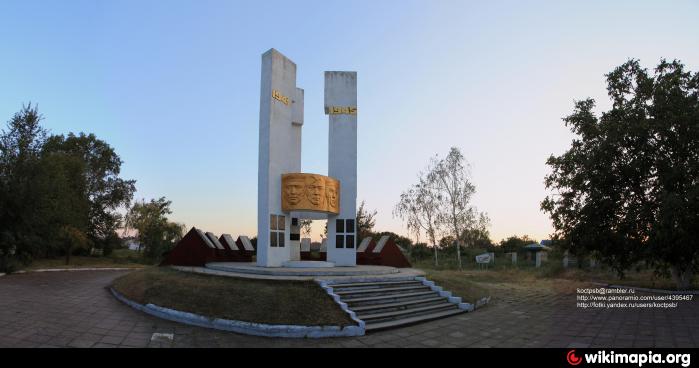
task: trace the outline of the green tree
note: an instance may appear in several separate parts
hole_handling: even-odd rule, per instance
[[[554,192],[542,202],[542,209],[550,214],[556,232],[556,238],[563,239],[573,253],[584,254],[594,252],[620,274],[639,261],[644,261],[658,271],[670,273],[680,289],[688,288],[699,264],[699,142],[699,74],[685,71],[682,62],[662,60],[652,73],[641,67],[638,60],[630,60],[606,75],[608,95],[612,102],[611,109],[598,115],[594,113],[595,102],[591,99],[576,102],[573,113],[563,120],[576,136],[569,150],[560,156],[551,156],[546,162],[553,170],[545,179],[546,187]]]
[[[377,210],[370,211],[365,208],[365,201],[362,201],[356,212],[356,229],[357,239],[360,241],[366,237],[371,236],[375,225],[375,217],[377,214]],[[327,236],[327,221],[324,228],[324,235]]]
[[[399,202],[394,208],[394,215],[399,217],[405,220],[409,232],[411,231],[416,234],[419,242],[419,235],[423,230],[426,234],[428,239],[431,243],[433,250],[435,266],[438,266],[438,255],[437,236],[443,232],[443,222],[439,221],[440,193],[438,183],[433,180],[437,176],[426,174],[421,172],[418,177],[418,183],[413,185],[406,191],[401,194]],[[433,160],[427,170],[428,173],[433,171],[436,161]]]
[[[515,252],[519,251],[522,247],[536,242],[537,241],[530,238],[526,235],[519,237],[516,235],[514,235],[500,241],[499,245],[503,250],[505,252]]]
[[[166,200],[164,196],[156,200],[153,199],[147,203],[145,201],[137,202],[131,207],[126,217],[126,223],[127,229],[133,229],[137,230],[139,240],[144,247],[144,254],[146,258],[155,261],[159,261],[162,257],[164,253],[172,249],[177,242],[183,237],[184,229],[184,225],[176,223],[170,222],[166,216],[171,213],[170,206],[172,202]]]
[[[375,225],[375,217],[377,214],[376,210],[371,211],[365,208],[365,201],[362,201],[356,212],[356,229],[357,237],[360,241],[366,237],[371,235]]]
[[[84,177],[84,163],[80,158],[62,153],[55,153],[43,152],[37,170],[39,174],[36,181],[32,185],[32,192],[36,196],[35,201],[33,223],[33,230],[42,237],[43,256],[49,257],[54,255],[58,252],[64,252],[66,257],[66,264],[70,261],[71,254],[74,250],[88,247],[91,243],[87,236],[87,231],[89,220],[89,201],[85,194],[86,188]]]
[[[490,220],[486,213],[480,213],[473,221],[468,228],[465,229],[462,233],[461,238],[467,247],[482,248],[488,248],[493,246],[490,236],[488,228],[490,225]]]
[[[66,261],[67,266],[70,262],[70,258],[74,250],[88,247],[89,241],[85,233],[81,230],[70,225],[63,225],[57,235],[57,239],[60,241],[62,246],[65,253]]]
[[[451,249],[456,250],[456,247],[454,246],[455,242],[455,238],[451,235],[449,235],[442,237],[439,241],[439,248],[443,251],[447,251]]]
[[[439,193],[439,217],[444,226],[449,229],[457,244],[456,251],[458,267],[462,269],[461,246],[470,245],[471,239],[463,239],[464,235],[470,235],[474,232],[480,231],[490,225],[486,213],[479,213],[475,206],[471,205],[471,200],[476,190],[470,179],[470,166],[458,148],[452,147],[446,157],[435,162],[432,169],[428,174],[429,180],[437,186]]]
[[[37,256],[48,257],[97,244],[103,249],[109,244],[114,244],[116,229],[121,226],[121,218],[117,211],[121,207],[129,204],[135,190],[134,182],[119,178],[121,161],[110,146],[93,135],[48,136],[47,132],[40,124],[43,118],[35,105],[29,104],[16,113],[0,136],[0,269],[7,270],[17,261],[26,262]]]
[[[299,225],[301,232],[304,237],[308,237],[310,236],[312,232],[312,228],[313,220],[309,219],[300,219],[299,221]]]
[[[86,195],[89,202],[89,221],[87,233],[91,241],[103,248],[114,237],[116,230],[122,226],[122,219],[118,209],[129,205],[135,191],[135,181],[123,179],[119,177],[122,161],[111,146],[94,135],[81,133],[77,135],[71,133],[66,136],[56,135],[49,137],[44,146],[44,151],[51,153],[64,153],[81,159],[84,164],[84,176],[86,191]]]
[[[8,121],[7,126],[0,134],[0,270],[9,270],[16,260],[27,261],[40,250],[41,239],[34,228],[35,222],[35,211],[38,205],[38,198],[32,190],[37,182],[39,173],[37,169],[43,144],[47,134],[40,124],[43,118],[36,107],[29,104],[25,106]]]

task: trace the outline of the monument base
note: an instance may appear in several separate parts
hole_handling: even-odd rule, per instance
[[[413,269],[401,269],[385,266],[367,266],[341,267],[335,266],[332,262],[314,261],[307,262],[303,261],[300,262],[285,262],[290,263],[297,267],[260,267],[253,263],[223,262],[217,262],[207,263],[205,267],[206,269],[232,273],[240,275],[247,275],[270,276],[275,278],[294,277],[299,277],[344,276],[374,276],[400,274],[404,271],[413,271]]]
[[[313,268],[332,268],[336,266],[333,262],[317,261],[289,261],[283,263],[282,267],[289,268],[306,268],[304,269]]]

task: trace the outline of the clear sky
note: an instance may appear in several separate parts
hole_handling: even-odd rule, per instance
[[[358,72],[359,123],[358,198],[379,211],[376,228],[405,233],[402,223],[390,214],[401,193],[433,154],[445,155],[451,146],[459,147],[472,165],[472,179],[478,189],[473,202],[492,217],[491,236],[494,242],[513,234],[546,238],[553,228],[538,206],[547,193],[543,184],[547,156],[564,152],[572,138],[560,119],[571,112],[574,100],[593,96],[606,109],[604,74],[633,57],[651,69],[661,57],[681,59],[693,72],[699,70],[699,1],[482,1],[410,0],[329,1],[198,1],[3,0],[0,4],[0,119],[6,121],[27,102],[37,102],[51,133],[92,132],[112,145],[123,160],[122,177],[137,179],[137,199],[164,196],[173,201],[173,220],[218,233],[255,235],[256,211],[260,55],[273,46],[298,64],[298,85],[306,91],[302,171],[327,174],[327,117],[323,113],[323,70],[354,70]]]

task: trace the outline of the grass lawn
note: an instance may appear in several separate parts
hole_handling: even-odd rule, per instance
[[[271,324],[314,325],[354,325],[354,323],[326,293],[319,285],[311,281],[280,281],[245,279],[188,273],[161,267],[150,267],[143,270],[132,272],[114,281],[114,288],[129,299],[145,304],[150,303],[160,306],[212,317]]]
[[[488,296],[494,297],[491,303],[497,303],[518,298],[525,295],[540,295],[554,293],[573,293],[577,287],[586,286],[585,282],[564,279],[542,278],[527,270],[512,269],[508,270],[499,269],[495,270],[434,270],[424,269],[427,277],[454,294],[461,297],[465,302],[474,303],[479,299]]]
[[[595,282],[607,284],[670,290],[676,290],[676,283],[670,278],[657,275],[651,270],[631,270],[626,272],[622,279],[617,274],[611,270],[603,268],[587,269],[572,268],[564,269],[560,260],[553,259],[545,263],[540,269],[523,261],[514,266],[505,260],[496,256],[496,264],[482,270],[472,263],[466,261],[462,271],[458,271],[455,260],[440,260],[440,266],[436,268],[431,260],[418,261],[413,263],[414,267],[424,270],[431,276],[458,280],[465,278],[482,287],[492,284],[507,283],[514,285],[531,284],[531,283],[548,284],[552,287],[566,283],[584,283]],[[692,288],[690,289],[699,290],[699,277],[695,277]]]
[[[490,291],[487,286],[473,282],[470,277],[469,277],[462,272],[445,270],[425,270],[427,279],[436,283],[436,285],[443,287],[444,290],[452,292],[453,296],[461,297],[463,301],[474,304],[481,298],[490,296]]]
[[[599,269],[589,270],[569,269],[562,273],[560,277],[577,280],[586,280],[608,284],[657,289],[672,290],[677,290],[676,283],[669,277],[660,276],[649,270],[631,271],[626,272],[623,278],[619,278],[617,274],[610,270]],[[699,276],[695,278],[690,289],[695,290],[699,290]]]
[[[56,268],[139,268],[146,267],[140,253],[126,249],[117,249],[109,256],[72,256],[68,265],[65,264],[65,257],[51,258],[35,259],[24,269],[29,270]]]

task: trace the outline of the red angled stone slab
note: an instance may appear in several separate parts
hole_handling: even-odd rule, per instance
[[[216,249],[201,231],[193,227],[177,244],[166,256],[160,265],[163,266],[169,265],[202,267],[208,262],[213,262],[219,260],[219,255]]]
[[[385,242],[382,248],[377,252],[375,252],[378,245],[373,239],[365,251],[357,253],[357,264],[362,265],[374,265],[389,266],[399,268],[408,268],[413,267],[398,246],[393,240],[389,238]]]

